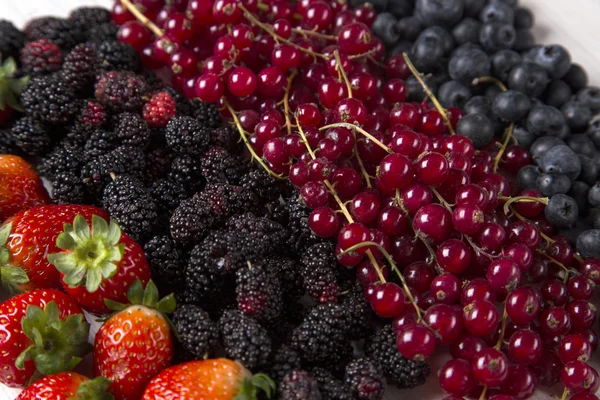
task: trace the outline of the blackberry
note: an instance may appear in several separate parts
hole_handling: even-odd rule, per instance
[[[167,179],[159,179],[153,183],[150,189],[150,192],[158,208],[159,214],[166,213],[170,213],[179,206],[182,201],[189,197],[187,191],[180,183]]]
[[[352,393],[349,386],[344,382],[338,379],[326,369],[317,367],[312,369],[311,373],[317,381],[319,389],[322,395],[322,400],[353,400]]]
[[[19,54],[20,49],[24,46],[25,40],[25,35],[17,28],[16,28],[12,22],[5,20],[0,20],[0,55],[2,56],[2,60],[5,60],[12,57],[12,58],[17,59]]]
[[[296,327],[302,323],[307,313],[307,311],[302,304],[297,301],[284,297],[284,302],[282,311],[280,317],[275,324],[271,324],[268,328],[270,332],[273,342],[278,345],[284,344],[289,345],[291,341],[290,340],[292,333]]]
[[[28,20],[23,30],[25,36],[27,41],[31,41],[38,40],[34,37],[40,34],[39,31],[48,25],[55,23],[60,18],[52,16],[41,16],[43,17],[38,17]]]
[[[59,70],[61,66],[63,58],[60,50],[57,45],[52,42],[45,39],[41,39],[37,41],[28,43],[21,51],[20,58],[23,70],[26,74],[33,75],[45,75]]]
[[[79,148],[83,149],[86,142],[98,128],[84,123],[76,119],[71,125],[67,127],[65,136],[61,142],[64,145],[68,145]]]
[[[368,358],[358,358],[349,363],[346,367],[345,376],[346,382],[352,390],[354,398],[362,400],[371,400],[382,399],[385,389],[385,382],[381,368],[376,362]]]
[[[211,146],[210,148],[201,154],[199,159],[202,172],[202,174],[209,183],[223,183],[238,184],[245,171],[246,166],[244,164],[239,158],[234,157],[224,149],[216,146]]]
[[[119,27],[112,22],[108,22],[95,26],[91,27],[88,32],[88,42],[95,44],[99,44],[107,40],[116,40],[119,29]]]
[[[58,204],[80,204],[84,203],[85,195],[85,191],[83,183],[77,172],[69,171],[64,171],[55,174],[51,184],[52,188],[51,197],[54,202]]]
[[[125,144],[144,148],[148,146],[151,138],[151,133],[145,120],[137,114],[126,112],[119,114],[114,118],[114,129],[116,136],[122,144]]]
[[[212,130],[210,137],[210,145],[215,146],[221,147],[225,149],[232,154],[239,154],[243,146],[241,142],[240,144],[239,134],[229,126],[221,126],[223,127],[218,127]]]
[[[95,85],[95,96],[100,103],[108,109],[114,112],[121,112],[126,111],[139,112],[144,104],[143,96],[147,94],[149,88],[144,79],[131,72],[119,72],[111,71],[102,75]]]
[[[286,374],[282,380],[279,390],[279,400],[321,400],[322,398],[316,379],[307,372],[303,370],[295,370]]]
[[[107,116],[104,107],[94,100],[85,101],[80,114],[77,119],[81,122],[80,123],[91,128],[100,127],[105,124],[107,120]]]
[[[111,181],[111,173],[117,175],[127,172],[128,166],[122,158],[116,157],[112,152],[110,153],[101,155],[85,163],[82,167],[80,176],[86,187],[86,192],[95,198],[99,198],[102,193],[105,185]]]
[[[213,354],[219,340],[219,330],[216,324],[210,318],[208,313],[198,306],[190,304],[178,305],[172,316],[172,321],[181,343],[186,350],[194,355],[196,359],[205,359]]]
[[[197,196],[182,201],[178,207],[174,211],[170,219],[170,230],[172,238],[180,245],[192,245],[199,242],[210,228],[214,226],[216,219],[214,215],[212,215],[210,210],[203,208],[203,204]]]
[[[168,179],[180,184],[190,193],[195,193],[201,190],[205,186],[206,182],[202,172],[198,158],[190,155],[181,155],[173,159],[171,166],[171,169],[168,175]]]
[[[304,287],[309,295],[316,301],[320,303],[324,303],[337,302],[337,298],[340,290],[337,280],[336,270],[339,269],[335,256],[333,244],[327,243],[319,243],[309,247],[302,253],[300,261],[300,271],[303,279]]]
[[[308,224],[308,220],[311,210],[299,202],[297,196],[293,196],[285,200],[284,205],[277,202],[272,212],[272,218],[284,226],[291,232],[286,242],[285,250],[286,254],[295,255],[301,254],[305,248],[313,244],[321,242],[321,240],[313,234]]]
[[[293,370],[301,368],[301,359],[298,353],[286,344],[280,346],[272,352],[270,362],[269,376],[275,380],[278,384],[283,379],[285,375]]]
[[[11,133],[17,146],[25,153],[29,155],[42,155],[51,147],[51,139],[43,124],[31,117],[23,117],[15,122],[11,130]]]
[[[78,44],[85,41],[85,32],[75,21],[66,19],[54,18],[47,18],[41,23],[34,25],[29,25],[26,29],[26,33],[28,41],[34,41],[45,38],[55,43],[64,51],[69,51]]]
[[[83,154],[86,160],[90,160],[102,155],[110,153],[117,148],[118,144],[117,137],[114,132],[96,128],[86,141],[83,148],[84,154]]]
[[[218,184],[208,183],[203,190],[196,195],[201,205],[210,211],[218,220],[223,221],[227,218],[233,215],[245,212],[256,207],[258,203],[256,196],[251,192],[241,187],[232,185],[217,183]],[[243,228],[250,233],[263,228],[262,234],[268,234],[269,227],[261,226],[256,226],[252,225],[251,218],[244,218],[234,219],[229,222],[229,226],[239,230],[240,233]],[[246,221],[251,225],[245,224]]]
[[[279,316],[282,309],[282,291],[281,284],[277,276],[273,272],[268,271],[257,265],[253,265],[246,268],[241,268],[236,273],[236,290],[238,309],[242,311],[246,315],[250,316],[263,323],[273,323]]]
[[[43,76],[31,79],[21,96],[21,102],[26,113],[30,116],[40,121],[55,125],[61,125],[69,122],[77,113],[79,109],[79,105],[73,91],[67,83],[52,76]]]
[[[143,150],[137,147],[125,145],[123,145],[116,148],[111,154],[115,157],[121,159],[123,163],[127,166],[127,173],[141,180],[145,183],[147,183],[148,179],[146,172],[146,158]]]
[[[230,310],[225,312],[219,321],[219,328],[221,336],[221,342],[226,356],[231,359],[241,362],[246,368],[250,369],[267,364],[271,351],[271,341],[266,330],[256,321],[252,318],[245,315],[241,312],[236,310]]]
[[[100,25],[112,22],[112,17],[110,11],[101,7],[80,7],[70,12],[69,18],[86,33],[93,28]]]
[[[166,92],[175,100],[176,106],[177,115],[189,116],[193,116],[193,109],[191,101],[173,87],[164,87],[164,83],[160,82],[160,86],[155,89],[160,90]],[[145,78],[150,86],[154,86],[150,83],[149,78]],[[154,78],[158,80],[158,78]]]
[[[69,145],[60,145],[56,147],[39,162],[37,168],[40,175],[52,179],[55,175],[66,172],[74,173],[78,174],[81,168],[83,160],[83,153],[81,149],[75,146]]]
[[[113,176],[113,181],[107,184],[104,190],[102,201],[104,207],[115,221],[119,224],[123,231],[137,241],[149,235],[157,218],[157,208],[148,190],[144,187],[143,183],[134,177],[125,174]]]
[[[168,121],[165,131],[165,136],[168,146],[174,151],[179,154],[199,155],[205,150],[208,145],[210,131],[201,125],[199,121],[191,117],[181,116],[177,116]]]
[[[359,282],[355,282],[353,286],[349,290],[341,299],[341,304],[346,310],[349,316],[349,321],[346,336],[352,340],[358,340],[363,338],[372,331],[372,326],[374,322],[374,315],[371,307],[365,297],[363,287]]]
[[[183,281],[183,268],[181,256],[170,236],[166,235],[160,235],[152,238],[144,244],[143,248],[152,272],[153,279],[160,288],[164,293],[172,290],[179,289]]]
[[[258,217],[253,214],[249,213],[239,214],[232,217],[228,220],[226,225],[232,238],[232,245],[235,245],[245,256],[248,261],[255,262],[263,260],[264,256],[274,252],[281,246],[286,234],[285,228],[276,222],[262,217]],[[247,207],[251,200],[246,203],[242,198],[252,192],[242,192],[238,199],[242,200],[242,206]],[[240,207],[239,211],[244,211]],[[253,199],[250,195],[248,198]]]
[[[77,92],[91,92],[96,78],[97,67],[99,62],[96,52],[93,46],[89,44],[79,44],[66,56],[60,72],[61,79],[64,81]]]
[[[151,181],[155,181],[162,178],[166,176],[168,171],[169,171],[174,157],[172,153],[165,147],[157,147],[150,150],[146,152],[146,163],[147,167],[146,172],[147,175]]]
[[[113,40],[108,40],[101,43],[97,48],[97,53],[100,69],[107,71],[119,71],[123,70],[137,72],[139,71],[141,65],[140,58],[136,50],[128,44]]]
[[[191,115],[199,121],[205,126],[209,128],[217,128],[222,126],[223,122],[218,107],[214,104],[209,103],[205,103],[195,99],[190,100],[191,110],[190,116]]]
[[[391,325],[388,324],[380,328],[372,335],[368,339],[365,346],[365,354],[381,366],[385,377],[388,383],[395,385],[401,389],[410,389],[424,384],[430,373],[430,366],[425,362],[419,362],[410,360],[403,357],[398,351],[396,344],[396,336]]]
[[[14,154],[18,151],[16,147],[15,139],[10,131],[11,130],[0,130],[0,154]]]
[[[261,262],[265,269],[276,273],[281,283],[283,293],[286,300],[297,301],[303,296],[304,292],[301,275],[298,268],[296,260],[275,254],[270,254],[265,256]]]
[[[264,203],[275,201],[285,194],[286,194],[287,188],[284,181],[276,179],[269,175],[264,169],[260,168],[248,172],[241,177],[239,181],[239,185],[253,191],[261,200]]]

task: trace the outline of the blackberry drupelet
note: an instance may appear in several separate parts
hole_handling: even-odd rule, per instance
[[[219,321],[219,328],[221,336],[221,343],[226,356],[231,359],[241,362],[246,368],[251,369],[267,364],[271,351],[271,341],[266,330],[254,319],[245,315],[241,312],[236,310],[230,310],[225,312]]]
[[[351,400],[353,399],[350,387],[344,382],[338,379],[326,369],[317,367],[312,369],[311,373],[318,383],[319,389],[322,395],[322,400]]]
[[[250,316],[263,323],[268,324],[276,321],[280,314],[282,309],[282,291],[281,284],[277,276],[274,272],[266,270],[257,265],[249,265],[248,267],[239,269],[236,273],[236,294],[238,309],[246,315]]]
[[[104,190],[102,200],[103,207],[110,213],[111,217],[119,224],[123,231],[137,241],[149,236],[157,218],[157,208],[150,194],[141,181],[130,175],[123,174],[112,177],[113,181],[107,184]]]
[[[319,390],[318,384],[315,378],[310,375],[307,371],[301,370],[295,370],[286,374],[282,380],[278,390],[280,400],[321,400],[322,396]]]
[[[83,153],[81,149],[75,146],[69,145],[58,145],[40,161],[37,166],[38,172],[43,176],[51,179],[56,175],[65,172],[69,172],[79,174],[83,161]]]
[[[83,150],[83,155],[86,160],[90,160],[102,155],[108,154],[117,148],[118,142],[116,134],[112,131],[100,129],[95,129],[86,141]]]
[[[101,43],[97,48],[97,53],[100,69],[106,71],[119,71],[123,70],[137,72],[140,70],[140,58],[136,50],[128,44],[113,40],[108,40]]]
[[[119,27],[112,22],[108,22],[92,27],[88,32],[88,42],[95,44],[99,44],[107,40],[116,40],[119,29]]]
[[[91,29],[102,24],[111,23],[112,19],[110,11],[101,7],[80,7],[70,12],[69,18],[86,33]]]
[[[295,195],[286,199],[283,205],[277,202],[272,212],[272,218],[284,226],[290,231],[290,235],[286,241],[285,253],[293,256],[301,254],[306,247],[323,241],[313,234],[308,224],[308,220],[311,210],[298,201],[298,197]]]
[[[151,132],[145,120],[140,115],[128,112],[124,112],[116,116],[113,121],[115,134],[122,144],[125,144],[145,148],[150,144]]]
[[[52,187],[51,197],[54,202],[58,204],[80,204],[84,203],[85,197],[85,192],[84,185],[78,173],[79,172],[67,171],[56,173],[51,183]]]
[[[244,174],[239,180],[239,185],[253,191],[261,200],[264,203],[275,201],[287,193],[286,181],[275,179],[271,176],[263,168],[252,170]]]
[[[295,301],[299,300],[303,296],[304,292],[301,275],[298,268],[298,264],[296,260],[275,254],[267,254],[260,263],[266,270],[275,272],[279,278],[282,286],[282,291],[285,299],[284,303],[288,303],[288,300]]]
[[[391,325],[387,324],[379,329],[372,335],[368,339],[365,346],[365,354],[370,358],[381,365],[384,374],[389,384],[395,385],[401,389],[410,389],[424,384],[431,371],[429,365],[425,362],[417,362],[404,358],[398,351],[396,344],[396,336]]]
[[[379,365],[369,358],[359,358],[352,361],[346,366],[345,377],[346,382],[352,390],[354,398],[362,400],[375,400],[382,399],[386,386],[383,374]]]
[[[194,194],[202,189],[205,185],[206,181],[202,174],[202,172],[198,158],[190,155],[180,155],[173,159],[167,179],[180,183],[190,194]]]
[[[181,116],[177,116],[168,121],[165,131],[165,136],[168,146],[174,151],[179,154],[199,155],[207,148],[209,140],[209,130],[201,125],[199,121],[191,117]]]
[[[274,252],[280,248],[287,234],[285,228],[276,222],[262,217],[258,217],[248,211],[247,213],[235,215],[228,220],[226,225],[229,231],[231,247],[236,246],[245,256],[247,261],[256,262],[263,260],[265,256]],[[254,199],[253,195],[248,197],[252,200]],[[252,193],[247,191],[245,194]]]
[[[83,149],[86,142],[91,136],[98,128],[94,126],[86,124],[76,119],[71,125],[66,128],[66,134],[60,143],[63,145],[68,145],[76,147]]]
[[[24,46],[25,40],[25,35],[17,28],[16,28],[12,22],[5,20],[0,20],[0,53],[2,56],[2,60],[6,60],[10,57],[17,59],[19,54],[20,49]]]
[[[293,349],[287,345],[283,344],[272,352],[270,362],[269,376],[275,380],[279,384],[285,375],[293,370],[300,369],[301,367],[301,360],[299,354]]]
[[[79,104],[73,91],[67,83],[52,76],[44,76],[31,79],[21,96],[21,101],[26,114],[38,120],[49,124],[58,125],[62,125],[67,123],[76,116],[79,110]]]
[[[78,44],[83,42],[86,38],[84,31],[75,21],[66,19],[54,18],[49,18],[44,20],[44,23],[39,23],[34,26],[30,24],[26,29],[26,33],[28,41],[33,41],[45,38],[55,43],[64,51],[69,51]]]
[[[223,183],[238,184],[245,171],[246,167],[245,163],[238,158],[233,156],[223,148],[212,146],[201,154],[199,160],[202,173],[208,183]]]
[[[160,235],[152,238],[144,244],[143,248],[152,272],[153,280],[159,287],[164,294],[174,290],[180,289],[183,282],[183,268],[181,256],[170,236],[166,235]]]
[[[217,325],[210,318],[209,314],[197,305],[187,304],[178,305],[172,316],[172,321],[181,343],[186,350],[194,355],[197,360],[205,359],[213,355],[219,340],[219,330]]]
[[[57,45],[52,42],[45,39],[41,39],[37,41],[28,43],[21,51],[20,58],[22,67],[24,72],[29,75],[45,75],[59,70],[63,60],[62,54]]]
[[[179,206],[174,210],[170,220],[170,231],[173,238],[178,245],[192,245],[201,241],[211,227],[214,226],[216,220],[215,216],[211,214],[210,210],[203,208],[203,204],[197,196],[181,201]]]
[[[99,78],[95,85],[95,95],[99,102],[108,109],[114,112],[125,112],[123,111],[138,112],[141,110],[144,103],[144,97],[148,92],[149,88],[143,78],[131,72],[120,72],[112,71],[106,73]]]
[[[32,41],[37,40],[34,36],[39,35],[39,31],[48,25],[55,23],[59,18],[54,16],[41,16],[43,17],[38,17],[30,19],[23,28],[23,32],[26,38],[26,41]]]
[[[190,115],[197,119],[199,121],[205,126],[209,128],[217,128],[222,126],[223,122],[222,116],[220,114],[218,108],[215,104],[207,103],[202,102],[198,100],[193,99],[189,101],[192,107]]]
[[[225,149],[232,154],[239,154],[241,151],[243,146],[239,140],[239,134],[230,127],[228,126],[216,127],[218,128],[213,129],[210,135],[210,145],[215,146],[221,147]]]
[[[313,299],[319,303],[335,303],[340,292],[336,272],[339,267],[335,258],[333,244],[324,242],[313,245],[305,249],[302,254],[300,260],[300,270],[306,291]]]
[[[95,50],[92,45],[83,43],[78,45],[66,56],[60,72],[61,79],[64,81],[77,92],[84,93],[91,92],[96,78],[96,73],[99,61]]]
[[[51,147],[51,138],[42,123],[31,117],[23,117],[15,122],[11,130],[11,133],[16,145],[25,153],[29,155],[42,155]]]
[[[153,183],[150,189],[150,192],[158,208],[159,214],[163,214],[164,213],[169,214],[178,207],[181,202],[189,197],[189,195],[185,188],[178,182],[167,179],[159,179]]]

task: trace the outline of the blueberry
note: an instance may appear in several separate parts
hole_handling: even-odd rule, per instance
[[[414,1],[410,0],[393,0],[389,2],[386,11],[392,14],[397,18],[401,18],[412,15],[413,9]]]
[[[400,35],[396,28],[397,20],[395,16],[390,13],[383,12],[378,14],[375,20],[371,26],[371,29],[374,34],[381,39],[386,46],[390,46],[395,44],[400,39]]]
[[[593,116],[591,109],[578,101],[569,101],[561,107],[561,111],[565,118],[566,122],[573,131],[581,131],[585,130],[588,126]]]
[[[439,87],[438,94],[438,99],[442,105],[446,108],[455,107],[462,108],[466,102],[470,99],[472,95],[470,89],[463,84],[455,80],[451,80],[443,84]]]
[[[582,257],[587,258],[600,258],[600,230],[596,229],[593,229],[582,232],[577,239],[576,244],[577,250]]]
[[[479,15],[480,20],[484,23],[499,22],[513,25],[515,15],[513,7],[505,3],[501,2],[492,2],[485,6],[481,11]]]
[[[427,26],[437,25],[451,27],[461,20],[464,10],[464,0],[417,0],[415,7],[415,14],[419,15]]]
[[[494,127],[491,121],[483,114],[467,114],[458,123],[456,129],[457,134],[464,136],[470,139],[476,148],[481,148],[487,145],[491,141],[494,136]]]
[[[436,83],[437,87],[451,80],[447,72],[447,68],[443,65],[439,64],[441,65],[436,66],[434,70],[430,73],[431,75],[432,80]]]
[[[516,125],[513,132],[513,137],[517,140],[519,145],[528,149],[533,144],[537,137],[522,126]]]
[[[516,37],[513,46],[513,50],[520,52],[526,51],[530,49],[535,46],[535,38],[533,34],[530,29],[516,29]]]
[[[479,33],[481,26],[480,22],[472,18],[465,18],[458,24],[454,27],[452,31],[452,35],[457,44],[461,45],[465,43],[478,43],[479,39]]]
[[[484,93],[486,97],[489,97],[493,101],[497,95],[498,96],[501,92],[502,94],[502,89],[496,85],[492,85],[487,87]]]
[[[600,207],[600,183],[595,183],[590,189],[588,195],[588,202],[591,206],[596,207]]]
[[[400,33],[401,37],[408,41],[414,41],[418,37],[421,32],[423,28],[423,23],[420,18],[413,16],[403,18],[399,19],[395,29]]]
[[[470,17],[474,17],[478,16],[481,10],[485,5],[487,1],[488,0],[465,0],[464,3],[464,12],[465,16]]]
[[[594,229],[600,229],[600,209],[596,208],[592,208],[590,211],[590,213],[589,217],[592,221],[592,225]]]
[[[547,173],[554,173],[565,174],[572,182],[581,174],[581,161],[575,152],[569,147],[565,145],[559,145],[553,147],[546,151],[542,157],[541,164],[540,164],[543,171]]]
[[[531,108],[531,102],[527,96],[521,92],[513,90],[508,90],[497,95],[494,99],[492,109],[496,116],[504,120],[514,122],[518,121],[527,116]]]
[[[415,42],[411,51],[411,58],[416,68],[421,72],[429,72],[435,68],[440,63],[444,53],[443,42],[441,38],[434,36],[422,36],[420,35]]]
[[[595,160],[591,157],[582,154],[578,154],[582,166],[582,170],[578,180],[584,182],[589,185],[593,185],[597,182],[599,178],[600,168],[597,164]]]
[[[524,56],[524,60],[538,64],[546,70],[551,79],[559,79],[566,75],[571,67],[571,57],[568,51],[563,47],[559,45],[549,45],[547,46],[537,46],[529,50]]]
[[[579,212],[580,214],[584,214],[588,207],[587,203],[587,199],[588,193],[590,189],[589,185],[581,181],[576,181],[572,183],[570,191],[569,190],[568,195],[574,199],[578,206]]]
[[[539,105],[534,107],[533,107],[528,116],[526,125],[528,130],[539,136],[544,135],[559,136],[566,125],[563,114],[559,110],[554,107],[545,105]]]
[[[487,116],[491,113],[492,99],[485,96],[474,96],[464,105],[463,110],[466,114],[472,114],[477,113],[482,114]]]
[[[600,88],[594,86],[590,86],[582,89],[578,92],[576,97],[578,101],[590,108],[592,112],[596,113],[600,111]]]
[[[408,101],[416,101],[421,102],[427,95],[420,84],[413,75],[405,80],[407,86],[407,90],[409,94]],[[428,87],[430,88],[433,93],[436,93],[438,86],[432,76],[428,76],[423,78]]]
[[[542,158],[547,151],[553,147],[560,145],[564,145],[565,143],[564,141],[556,137],[550,136],[542,136],[533,142],[529,150],[532,156],[534,162],[540,165]]]
[[[531,11],[528,8],[520,7],[515,10],[514,17],[514,22],[515,28],[520,29],[528,29],[533,27],[534,23],[534,17]]]
[[[396,55],[405,53],[410,54],[411,48],[412,50],[413,43],[408,41],[399,41],[390,51],[390,55]]]
[[[536,64],[524,62],[526,63],[521,63],[512,68],[508,77],[507,86],[511,89],[520,91],[531,97],[539,97],[544,91],[549,82],[548,76],[545,70]]]
[[[491,74],[491,63],[487,54],[481,49],[477,47],[470,46],[467,44],[457,48],[450,58],[448,66],[448,72],[451,78],[459,81],[465,84],[470,85],[475,78],[483,76],[487,76]]]
[[[504,49],[506,50],[501,50],[495,53],[491,56],[492,74],[499,79],[504,82],[506,82],[508,78],[510,72],[513,67],[521,63],[521,58],[520,54],[512,50]]]
[[[433,26],[425,29],[418,37],[428,37],[432,36],[440,39],[444,50],[444,55],[447,56],[453,51],[456,46],[454,39],[449,31],[442,27],[438,26]]]
[[[516,32],[514,28],[511,24],[500,22],[491,22],[482,25],[479,36],[479,40],[481,44],[487,52],[492,53],[504,49],[510,49],[513,45],[516,39]]]
[[[593,129],[593,123],[590,128],[586,133],[586,134],[592,141],[595,145],[596,147],[600,147],[600,129]]]
[[[596,147],[593,141],[588,134],[576,134],[567,138],[566,141],[567,144],[575,153],[585,155],[591,158],[595,156],[596,152]]]
[[[514,8],[515,7],[518,5],[518,0],[491,0],[488,2],[493,3],[500,3],[508,5]]]
[[[574,92],[576,92],[584,88],[588,85],[588,81],[589,81],[587,73],[580,65],[576,64],[572,64],[571,67],[567,73],[563,78],[563,79],[570,87]]]
[[[536,179],[536,188],[545,196],[549,197],[558,194],[564,194],[568,192],[571,186],[571,182],[567,176],[563,174],[557,174],[543,173]]]
[[[579,212],[577,204],[574,199],[569,196],[562,194],[558,194],[550,197],[548,205],[545,208],[545,215],[548,221],[558,228],[567,228],[574,225],[576,222]]]
[[[561,107],[567,102],[571,99],[573,93],[569,85],[561,80],[553,80],[547,87],[543,95],[543,97],[546,103],[547,104],[557,108]]]
[[[537,167],[533,165],[528,165],[521,168],[517,175],[517,182],[519,187],[523,189],[537,189],[537,180],[541,173]]]

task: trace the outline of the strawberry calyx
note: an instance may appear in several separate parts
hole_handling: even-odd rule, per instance
[[[151,279],[144,288],[140,279],[136,279],[130,286],[128,290],[128,304],[119,303],[109,299],[105,299],[105,303],[108,308],[117,312],[121,311],[133,305],[141,305],[159,312],[164,315],[173,313],[176,307],[176,304],[174,294],[170,294],[159,300],[159,295],[158,288]]]
[[[108,391],[111,381],[103,377],[97,377],[81,384],[76,393],[75,396],[70,397],[66,400],[114,400],[114,396],[110,393]]]
[[[29,337],[33,343],[18,356],[15,362],[16,368],[23,369],[26,361],[33,360],[39,375],[45,376],[71,370],[82,360],[82,356],[91,351],[91,345],[87,344],[90,326],[82,314],[69,315],[65,320],[60,320],[60,312],[57,303],[51,300],[43,309],[34,305],[29,305],[21,322],[23,333]]]
[[[27,273],[19,267],[14,266],[10,264],[10,252],[6,245],[7,245],[12,228],[12,222],[5,225],[0,228],[0,281],[5,288],[12,294],[15,294],[21,292],[21,285],[26,284],[29,280]]]
[[[18,98],[26,86],[29,80],[28,76],[19,78],[15,78],[14,76],[17,70],[17,64],[13,58],[7,58],[4,62],[0,64],[0,111],[4,111],[9,109],[13,109],[19,111],[24,111],[19,102]]]
[[[267,398],[271,398],[276,388],[275,382],[268,376],[262,373],[259,373],[242,379],[239,392],[233,400],[255,400],[259,397],[258,395],[262,390]]]
[[[123,258],[125,247],[120,241],[122,233],[120,227],[113,221],[108,222],[99,216],[93,214],[91,228],[83,216],[77,215],[74,219],[73,224],[64,224],[64,231],[57,237],[56,246],[64,251],[48,255],[48,260],[64,275],[63,280],[70,288],[85,285],[87,291],[93,293],[98,289],[104,279],[109,279],[117,273],[119,263]]]

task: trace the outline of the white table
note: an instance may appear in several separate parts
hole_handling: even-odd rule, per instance
[[[574,61],[584,66],[590,75],[590,81],[596,85],[600,85],[600,42],[597,38],[597,21],[600,16],[600,0],[579,0],[575,1],[557,0],[520,0],[521,5],[530,7],[534,12],[536,19],[535,33],[537,41],[550,44],[555,43],[561,44],[568,48]],[[0,18],[10,20],[21,26],[31,17],[45,15],[54,15],[65,16],[74,8],[84,4],[108,6],[112,4],[112,0],[28,0],[24,1],[0,0]],[[428,382],[425,386],[409,391],[398,391],[391,388],[386,395],[386,400],[395,400],[409,396],[414,399],[442,399],[444,395],[437,383],[437,372],[448,356],[438,356],[431,360],[432,373]],[[0,400],[10,400],[15,398],[19,391],[6,388],[0,385]],[[536,400],[548,400],[552,398],[550,394],[560,394],[560,388],[556,388],[548,393],[539,392],[532,398]],[[593,359],[596,369],[600,371],[600,351],[595,354]],[[600,299],[597,293],[596,300]],[[595,302],[600,305],[600,300]]]

